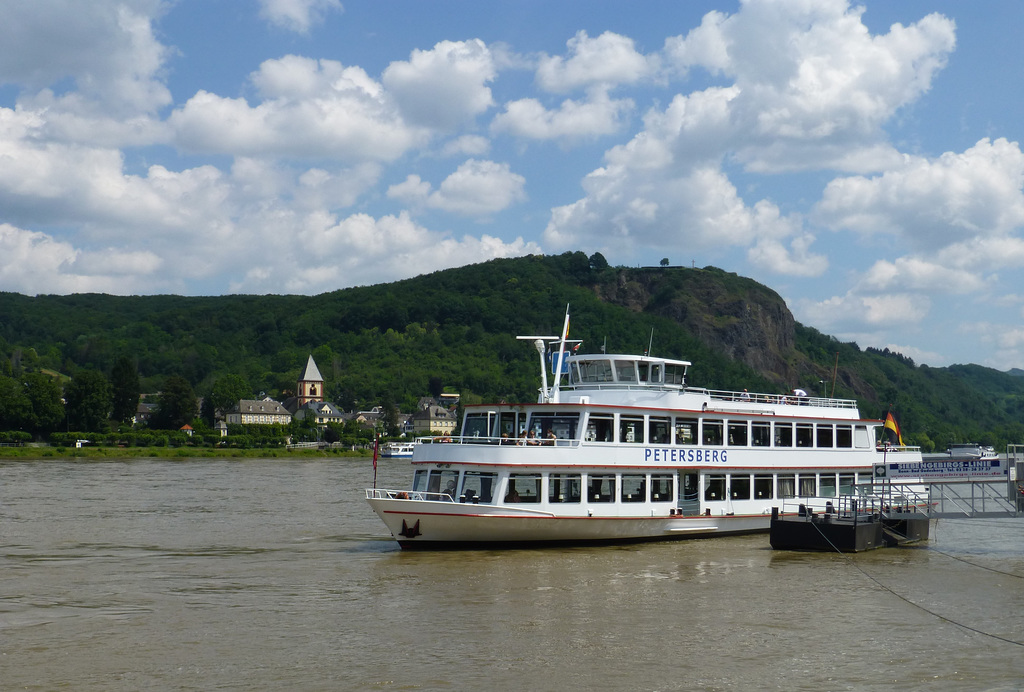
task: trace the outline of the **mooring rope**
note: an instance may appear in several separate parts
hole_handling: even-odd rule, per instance
[[[846,554],[833,544],[816,523],[812,521],[811,523],[826,542],[850,564],[854,566],[862,574],[884,590],[908,604],[925,612],[941,620],[975,633],[1018,646],[1024,647],[1024,643],[981,630],[952,619],[923,606],[898,593],[869,574]],[[897,535],[902,535],[894,530]]]

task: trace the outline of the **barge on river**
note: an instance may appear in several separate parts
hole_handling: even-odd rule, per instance
[[[417,440],[411,461],[414,470],[411,488],[365,490],[368,502],[403,548],[424,548],[629,541],[716,536],[769,531],[773,508],[792,498],[826,498],[853,493],[856,486],[872,483],[872,466],[883,458],[921,461],[917,447],[876,447],[876,434],[883,421],[862,418],[853,400],[704,389],[687,385],[688,361],[650,356],[570,353],[567,316],[562,337],[519,337],[533,341],[540,355],[542,387],[536,403],[466,405],[459,436]],[[548,350],[554,353],[551,386],[547,374]]]

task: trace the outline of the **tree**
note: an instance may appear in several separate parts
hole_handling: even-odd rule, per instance
[[[25,426],[29,431],[37,434],[55,431],[64,418],[64,407],[61,398],[61,387],[53,377],[40,373],[28,373],[23,376],[24,388],[29,407],[25,421]]]
[[[667,258],[662,258],[659,264],[663,267],[668,267],[670,264],[670,260]]]
[[[219,377],[212,387],[210,398],[210,403],[215,411],[227,411],[238,404],[239,400],[251,397],[252,389],[244,377],[238,375],[230,374]]]
[[[600,252],[596,252],[588,258],[591,269],[599,272],[607,269],[609,265],[605,257]]]
[[[384,414],[383,419],[385,430],[385,435],[389,437],[396,437],[400,433],[398,417],[398,410],[390,400],[385,402],[383,409]]]
[[[166,429],[175,430],[190,422],[195,418],[197,411],[197,400],[191,385],[183,377],[174,375],[167,378],[162,392],[158,395],[156,409],[150,421],[150,427],[158,429]]]
[[[111,405],[111,418],[120,423],[127,423],[132,421],[137,412],[140,396],[140,380],[135,362],[130,357],[124,356],[115,361],[111,375],[112,400]]]
[[[11,377],[0,376],[0,430],[20,430],[26,428],[27,415],[30,405],[21,382]]]
[[[102,373],[96,370],[82,370],[65,387],[64,392],[65,404],[69,427],[75,430],[93,432],[102,432],[107,423],[112,406],[112,388],[110,383]]]

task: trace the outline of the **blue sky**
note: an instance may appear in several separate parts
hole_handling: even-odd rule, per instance
[[[974,362],[1003,370],[1024,367],[1024,158],[1021,151],[1024,2],[749,0],[742,2],[361,2],[330,0],[6,0],[0,35],[0,290],[29,294],[95,292],[126,294],[320,293],[351,286],[381,283],[498,257],[600,251],[612,265],[712,265],[758,280],[781,293],[799,321],[849,342],[895,350],[931,366]]]

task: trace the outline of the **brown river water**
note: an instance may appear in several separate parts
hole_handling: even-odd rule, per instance
[[[599,547],[402,553],[366,504],[363,491],[374,479],[369,460],[145,459],[137,460],[0,462],[0,690],[544,690],[1024,690],[1024,519],[940,520],[927,544],[849,555],[773,552],[765,535]],[[384,460],[378,473],[380,487],[405,487],[411,474],[407,461]]]

